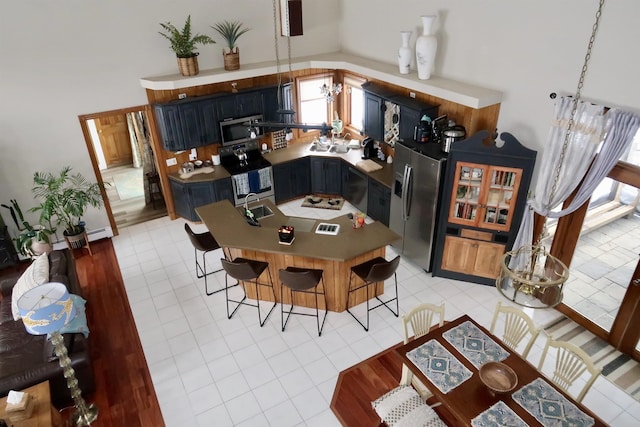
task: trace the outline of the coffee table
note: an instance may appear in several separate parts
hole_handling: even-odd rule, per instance
[[[60,427],[64,425],[60,414],[51,404],[49,382],[46,381],[20,391],[26,392],[32,395],[35,400],[34,407],[31,417],[27,419],[14,422],[10,421],[8,416],[5,410],[6,406],[7,397],[0,399],[0,419],[5,419],[8,425],[13,425],[13,427]]]

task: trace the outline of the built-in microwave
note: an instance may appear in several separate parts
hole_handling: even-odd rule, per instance
[[[260,127],[256,127],[250,126],[250,124],[259,121],[263,121],[263,115],[253,115],[240,118],[234,118],[222,120],[219,124],[220,126],[222,145],[227,146],[249,141],[261,137],[263,133],[263,129]]]

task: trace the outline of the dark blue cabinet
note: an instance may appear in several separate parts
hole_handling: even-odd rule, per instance
[[[387,187],[373,179],[369,177],[368,182],[367,207],[367,215],[376,220],[388,226],[389,224],[391,197],[391,190]]]
[[[175,104],[163,104],[161,105],[155,105],[154,109],[163,146],[167,151],[179,151],[184,149],[184,140],[182,134],[183,133],[179,110],[179,106]]]
[[[195,210],[196,208],[204,205],[222,200],[227,199],[233,202],[233,194],[231,178],[225,178],[220,180],[191,183],[185,183],[173,180],[170,180],[171,188],[173,196],[176,215],[192,221],[201,221]]]
[[[273,166],[274,184],[275,197],[276,203],[281,203],[285,201],[308,195],[310,192],[311,186],[310,182],[311,180],[309,168],[310,163],[308,157],[276,165]]]
[[[311,189],[312,193],[336,195],[342,195],[342,163],[341,159],[319,158],[310,158],[311,180]]]

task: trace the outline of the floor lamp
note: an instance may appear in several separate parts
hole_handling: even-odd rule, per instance
[[[78,386],[74,370],[71,365],[60,329],[75,317],[76,313],[72,300],[65,285],[55,282],[40,285],[27,291],[18,299],[17,306],[27,332],[34,335],[40,335],[49,334],[65,378],[76,408],[71,420],[75,426],[89,426],[97,419],[98,409],[94,404],[87,405]]]

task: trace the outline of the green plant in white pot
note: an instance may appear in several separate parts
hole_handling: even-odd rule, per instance
[[[167,33],[159,32],[162,36],[169,40],[171,44],[171,48],[176,55],[181,74],[185,76],[197,75],[199,71],[197,59],[196,45],[201,44],[203,45],[216,43],[209,35],[196,34],[192,35],[190,15],[187,18],[182,30],[177,29],[171,22],[159,23]]]
[[[52,248],[50,236],[54,234],[55,230],[52,226],[50,222],[47,222],[48,226],[40,225],[33,226],[25,219],[17,200],[11,198],[10,205],[2,204],[1,206],[9,210],[12,218],[19,232],[16,238],[13,239],[15,243],[17,251],[22,255],[26,257],[35,257],[43,253],[47,253],[51,252]]]
[[[242,26],[245,25],[239,21],[231,21],[225,20],[212,26],[212,28],[218,32],[225,41],[229,50],[228,54],[223,47],[224,66],[225,70],[236,70],[240,68],[239,59],[239,49],[236,44],[239,37],[241,36],[251,29]]]
[[[40,222],[52,222],[55,218],[56,224],[64,226],[63,234],[67,237],[85,235],[84,225],[81,220],[89,206],[99,208],[104,204],[99,184],[90,182],[81,174],[71,174],[71,167],[66,166],[56,175],[50,172],[35,172],[33,177],[34,185],[32,191],[35,197],[41,199],[41,204],[31,209],[35,212],[40,212]]]

